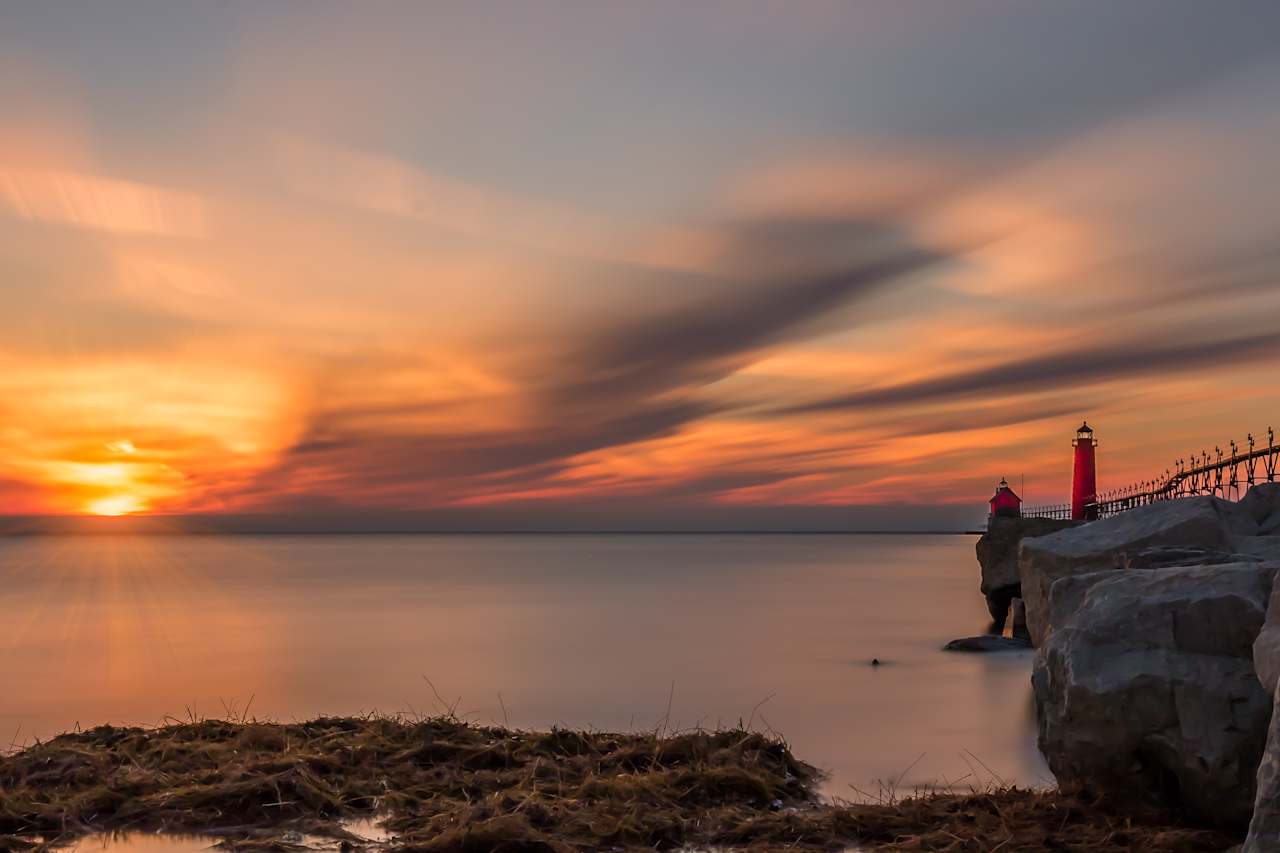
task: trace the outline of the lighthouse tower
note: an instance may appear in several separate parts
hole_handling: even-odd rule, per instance
[[[1093,505],[1096,500],[1096,470],[1095,451],[1097,442],[1089,425],[1085,421],[1077,431],[1072,443],[1074,450],[1074,458],[1071,505],[1071,517],[1075,520],[1091,520],[1096,518],[1096,509]]]

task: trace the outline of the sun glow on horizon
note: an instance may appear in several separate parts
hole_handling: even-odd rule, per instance
[[[146,502],[136,495],[126,494],[116,494],[90,501],[86,506],[87,512],[94,515],[115,517],[144,511],[147,507]]]
[[[97,487],[108,490],[86,501],[83,509],[90,514],[100,516],[120,516],[150,510],[150,498],[165,495],[168,490],[148,480],[148,466],[135,464],[129,457],[138,456],[139,450],[130,438],[105,442],[101,445],[114,457],[126,457],[126,460],[107,462],[98,461],[74,463],[63,466],[72,474],[70,480],[82,486]]]
[[[119,515],[223,506],[221,496],[272,464],[280,451],[294,442],[301,427],[294,400],[305,393],[286,368],[254,367],[221,351],[186,349],[167,366],[141,356],[59,356],[28,363],[0,353],[0,406],[21,398],[22,406],[8,406],[0,438],[0,490],[7,481],[32,484],[22,504],[15,500],[6,505],[32,513]]]

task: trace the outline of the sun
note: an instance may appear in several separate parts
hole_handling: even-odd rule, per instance
[[[127,494],[115,494],[91,501],[86,507],[87,511],[92,514],[102,516],[120,516],[140,511],[146,508],[145,502],[138,496]]]

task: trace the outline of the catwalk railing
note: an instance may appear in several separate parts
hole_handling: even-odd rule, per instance
[[[1248,489],[1258,482],[1277,482],[1280,445],[1276,444],[1274,430],[1268,427],[1266,445],[1261,447],[1250,433],[1244,446],[1238,446],[1234,440],[1229,443],[1229,452],[1224,452],[1221,447],[1215,447],[1212,456],[1206,451],[1178,460],[1158,478],[1099,494],[1084,506],[1086,518],[1102,518],[1155,502],[1189,496],[1210,495],[1238,501]],[[1024,517],[1071,519],[1071,508],[1069,504],[1026,508],[1021,512]]]
[[[1021,512],[1022,517],[1030,517],[1047,518],[1063,520],[1070,520],[1072,517],[1072,509],[1070,504],[1059,504],[1055,505],[1046,505],[1024,508]]]

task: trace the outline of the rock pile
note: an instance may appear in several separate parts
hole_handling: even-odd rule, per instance
[[[1093,573],[1066,578],[1053,585],[1050,620],[1055,628],[1037,654],[1033,675],[1041,749],[1061,784],[1100,790],[1114,796],[1149,795],[1204,822],[1240,825],[1248,822],[1253,806],[1253,777],[1262,755],[1272,702],[1255,675],[1251,644],[1263,624],[1274,578],[1280,564],[1233,563],[1226,565]]]
[[[1245,851],[1280,851],[1280,721],[1272,720],[1280,661],[1280,483],[1255,486],[1239,504],[1204,496],[1158,503],[1078,527],[1022,539],[1018,547],[1018,581],[1036,654],[1032,677],[1041,749],[1061,785],[1101,793],[1109,798],[1153,801],[1211,824],[1251,828]]]
[[[1040,646],[1049,631],[1048,612],[1050,587],[1060,578],[1103,570],[1124,569],[1128,561],[1147,569],[1175,565],[1197,565],[1234,560],[1236,539],[1257,536],[1258,528],[1250,513],[1234,503],[1211,497],[1195,497],[1152,504],[1073,529],[1023,540],[1019,548],[1019,571],[1022,595],[1027,607],[1028,626],[1033,642]]]

